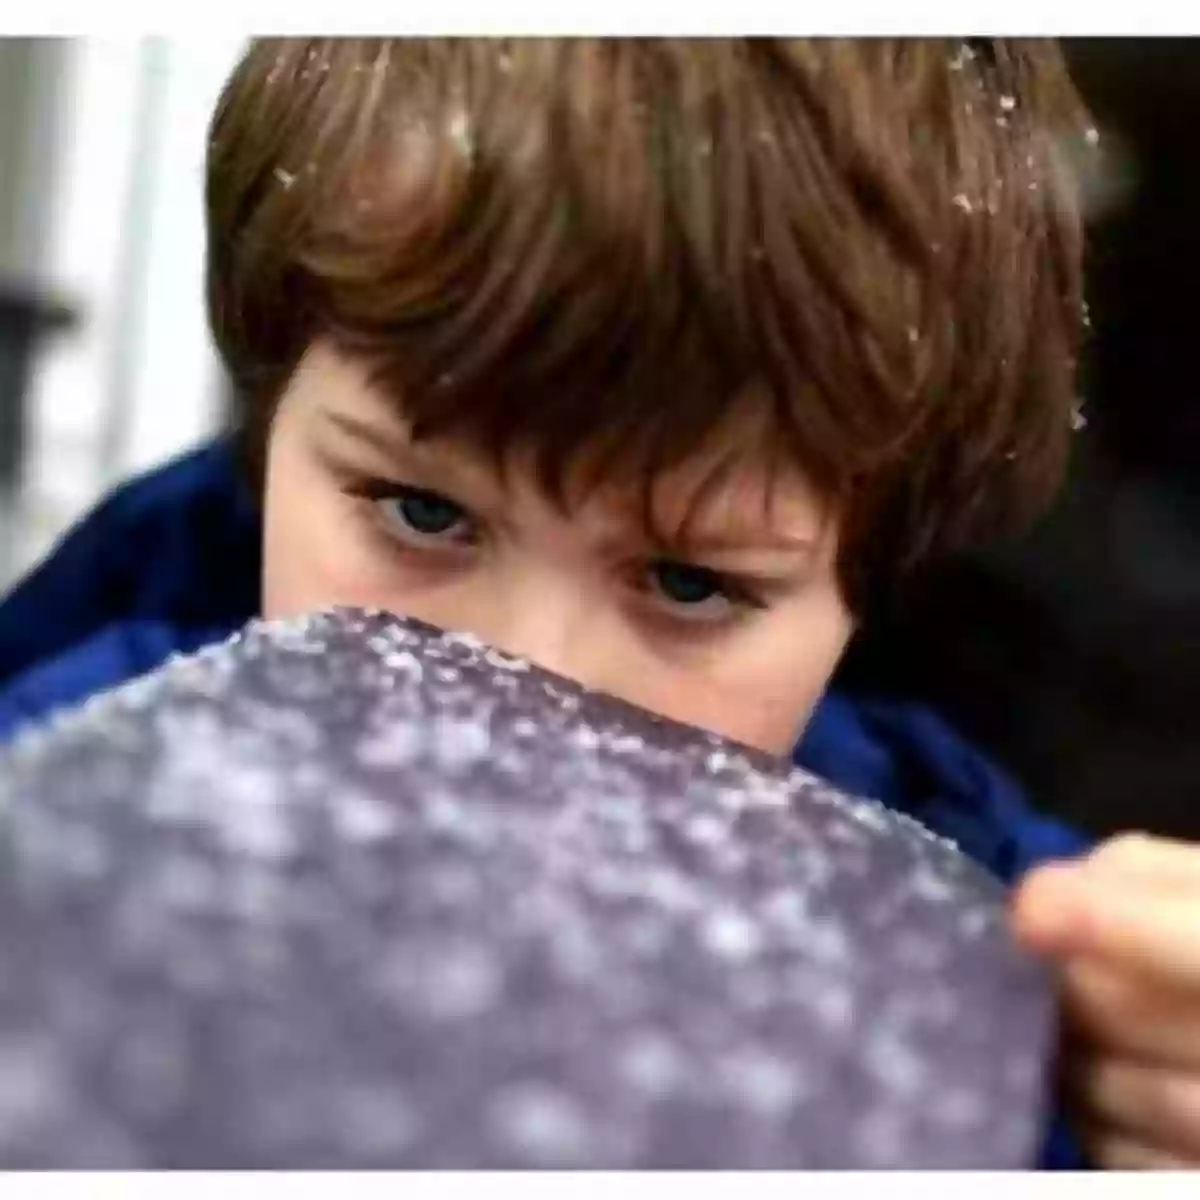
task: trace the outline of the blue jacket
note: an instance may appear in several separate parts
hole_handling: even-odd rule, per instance
[[[232,443],[222,439],[116,490],[67,536],[52,556],[0,603],[0,744],[19,726],[150,670],[176,652],[188,652],[225,637],[257,613],[261,562],[259,516],[252,496],[242,482]],[[1012,781],[971,748],[932,710],[913,704],[849,694],[835,688],[824,698],[795,752],[795,760],[848,791],[878,799],[957,842],[966,853],[1010,884],[1036,862],[1084,850],[1083,839],[1058,823],[1035,814]],[[1055,1136],[1047,1152],[1046,1165],[1075,1165],[1068,1140]]]

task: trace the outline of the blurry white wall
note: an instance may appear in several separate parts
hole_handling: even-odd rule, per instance
[[[241,40],[103,39],[15,42],[8,73],[0,56],[0,112],[9,101],[17,119],[0,122],[0,225],[18,231],[0,243],[0,271],[35,280],[45,293],[78,306],[82,317],[77,330],[48,342],[37,358],[28,398],[30,428],[9,575],[33,563],[114,482],[189,448],[218,428],[225,392],[205,323],[203,303],[203,169],[207,125],[221,87],[241,49]]]

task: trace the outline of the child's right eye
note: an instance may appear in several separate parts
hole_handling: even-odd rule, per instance
[[[473,535],[470,516],[463,507],[447,497],[433,491],[400,485],[390,485],[387,494],[378,494],[372,497],[372,502],[389,533],[409,542],[469,542]]]

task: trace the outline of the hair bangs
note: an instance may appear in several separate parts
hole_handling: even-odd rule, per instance
[[[712,447],[733,458],[754,451],[799,474],[845,513],[847,556],[883,575],[961,539],[987,506],[1002,514],[1037,505],[1058,479],[1069,438],[1080,302],[1078,223],[1069,183],[1054,173],[1053,139],[1078,127],[1079,109],[1053,46],[998,42],[987,56],[935,41],[407,39],[258,43],[251,50],[217,111],[209,169],[210,307],[219,344],[254,419],[268,412],[306,348],[321,337],[365,362],[419,437],[464,439],[503,469],[531,457],[547,491],[561,503],[598,483],[641,486],[648,515],[659,478]]]
[[[327,143],[334,158],[321,164],[304,235],[293,250],[315,325],[344,351],[369,361],[375,381],[396,398],[417,437],[463,439],[504,468],[516,455],[531,456],[547,491],[562,503],[577,489],[616,478],[643,486],[648,509],[655,479],[721,440],[735,445],[763,422],[746,397],[773,392],[765,411],[775,426],[763,444],[787,446],[800,467],[832,489],[853,465],[831,413],[821,411],[796,313],[826,306],[804,262],[784,281],[769,269],[763,241],[772,233],[761,200],[771,192],[771,131],[765,124],[757,156],[705,96],[699,63],[688,78],[663,80],[658,52],[648,43],[643,57],[576,42],[554,55],[535,43],[490,47],[461,43],[458,71],[442,75],[438,94],[427,94],[419,69],[385,75],[373,125]],[[495,74],[510,78],[503,107],[494,102]]]

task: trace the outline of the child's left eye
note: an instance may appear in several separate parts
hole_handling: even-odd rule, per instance
[[[438,492],[398,485],[394,485],[387,494],[373,496],[372,500],[388,529],[397,536],[412,542],[446,541],[461,542],[471,540],[471,517],[461,505]]]
[[[691,565],[665,560],[654,564],[651,568],[651,573],[657,586],[664,596],[673,602],[689,606],[702,603],[715,595],[722,594],[721,581],[714,571]]]
[[[652,563],[648,572],[652,589],[684,619],[701,621],[722,619],[730,615],[737,607],[763,607],[737,584],[712,569],[684,562],[663,559]]]

